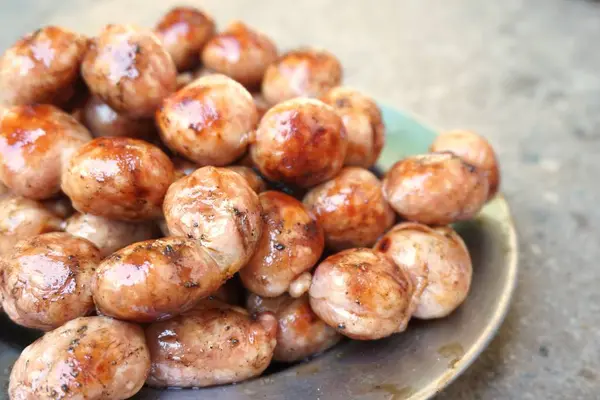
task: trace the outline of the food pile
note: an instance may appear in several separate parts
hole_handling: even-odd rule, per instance
[[[429,319],[445,317],[462,303],[470,290],[472,267],[467,247],[449,224],[473,218],[498,189],[499,175],[494,151],[483,138],[468,131],[450,131],[439,136],[431,146],[431,152],[398,161],[381,180],[371,170],[384,146],[385,127],[376,101],[342,84],[342,66],[332,53],[308,47],[280,53],[270,37],[238,21],[218,33],[212,18],[200,10],[182,6],[168,12],[152,31],[133,25],[107,25],[94,39],[54,26],[44,27],[18,40],[0,59],[0,179],[4,186],[0,207],[0,297],[4,312],[18,325],[47,332],[23,351],[11,372],[9,394],[12,399],[126,399],[146,385],[157,387],[200,387],[238,382],[260,375],[272,361],[293,363],[323,352],[344,338],[374,340],[404,331],[411,318]]]

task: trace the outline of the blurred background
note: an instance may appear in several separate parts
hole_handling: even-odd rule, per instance
[[[600,219],[598,175],[600,171],[600,2],[585,0],[376,0],[245,1],[215,0],[189,1],[107,0],[0,0],[0,52],[14,42],[18,37],[45,24],[58,24],[92,35],[108,22],[132,22],[151,27],[170,6],[189,3],[211,12],[221,27],[231,20],[240,19],[270,35],[283,50],[307,44],[325,47],[340,58],[345,69],[345,82],[391,106],[407,110],[438,129],[467,128],[486,136],[499,152],[503,175],[502,189],[512,208],[520,237],[520,273],[518,287],[506,321],[491,345],[467,372],[438,397],[442,399],[600,399],[600,298],[598,264],[600,257]]]

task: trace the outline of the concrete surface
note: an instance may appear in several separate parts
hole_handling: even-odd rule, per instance
[[[283,49],[309,43],[328,48],[340,57],[346,70],[346,82],[389,104],[412,111],[439,128],[471,128],[488,137],[495,146],[502,162],[503,190],[511,204],[521,239],[521,268],[518,287],[509,315],[495,340],[468,372],[441,394],[439,399],[600,399],[600,229],[600,184],[600,2],[580,0],[494,0],[262,1],[207,1],[195,2],[213,13],[221,25],[234,18],[242,18],[273,36]],[[93,32],[109,21],[133,21],[150,26],[167,6],[182,1],[74,0],[0,0],[0,51],[20,35],[47,21]]]

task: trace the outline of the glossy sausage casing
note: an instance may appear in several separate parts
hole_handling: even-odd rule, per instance
[[[394,164],[386,174],[383,181],[383,193],[386,199],[398,214],[406,220],[432,225],[444,225],[454,222],[473,218],[486,202],[488,195],[488,181],[485,175],[477,168],[450,152],[441,152],[409,157]]]
[[[19,242],[11,253],[0,261],[0,286],[3,296],[3,308],[13,321],[26,327],[44,330],[51,330],[74,318],[87,315],[93,311],[93,304],[90,286],[94,272],[101,259],[100,251],[90,242],[66,233],[58,232],[39,235]]]
[[[219,73],[225,74],[245,86],[251,88],[259,87],[268,66],[277,59],[277,49],[274,43],[265,35],[251,28],[239,21],[234,21],[224,31],[211,39],[203,49],[201,57],[205,66]]]
[[[119,114],[99,98],[95,96],[91,96],[84,105],[82,111],[82,122],[90,131],[96,137],[104,137],[109,136],[143,138],[148,138],[156,132],[154,121],[150,118],[131,118],[125,115]]]
[[[141,140],[121,137],[96,138],[79,149],[71,159],[63,175],[62,189],[71,198],[74,208],[83,213],[88,213],[111,219],[130,221],[136,221],[159,218],[162,214],[162,205],[165,194],[174,177],[174,168],[169,158],[157,147]]]
[[[157,229],[153,222],[139,223],[133,223],[129,222],[112,220],[90,214],[84,214],[78,213],[70,217],[66,222],[65,231],[73,235],[87,239],[96,245],[100,251],[103,257],[105,257],[122,248],[132,243],[150,239],[157,233]]]
[[[92,139],[88,130],[70,115],[52,105],[32,105],[16,106],[5,109],[0,109],[0,180],[16,194],[33,199],[47,199],[57,194],[60,190],[62,171],[75,151],[84,144]]]
[[[6,50],[0,59],[0,105],[23,105],[41,103],[63,105],[75,93],[75,85],[78,79],[81,62],[87,49],[87,38],[63,28],[52,26],[47,26],[25,36]]]
[[[349,249],[328,257],[315,270],[309,294],[311,307],[318,316],[340,333],[353,339],[364,340],[379,339],[404,330],[413,310],[413,285],[407,274],[384,256],[369,249]]]
[[[298,361],[322,352],[335,345],[342,337],[336,330],[325,323],[310,308],[308,294],[296,299],[284,295],[274,298],[263,298],[252,293],[248,298],[247,305],[248,309],[251,313],[262,312],[273,312],[277,318],[279,327],[277,335],[277,345],[275,349],[273,358],[275,361],[290,362]]]
[[[287,101],[272,107],[262,118],[256,132],[256,136],[249,149],[254,163],[265,177],[273,181],[279,181],[303,187],[310,187],[330,179],[338,173],[343,165],[347,147],[347,135],[341,119],[331,107],[317,100],[301,98]]]
[[[104,400],[122,400],[130,398],[142,388],[150,367],[150,358],[143,331],[139,326],[105,317],[83,317],[71,321],[53,331],[49,332],[26,348],[12,368],[8,390],[11,400],[45,400],[68,399]]]
[[[164,215],[171,235],[191,238],[199,242],[217,263],[227,277],[231,277],[250,260],[256,249],[263,230],[263,222],[261,218],[261,207],[258,196],[241,175],[225,168],[203,167],[186,177],[180,179],[171,185],[165,198],[164,207]]]
[[[118,113],[138,118],[152,116],[165,97],[172,93],[176,88],[177,71],[172,59],[156,35],[150,31],[131,25],[107,25],[97,38],[93,39],[83,61],[82,68],[82,75],[91,92],[100,98]]]
[[[252,258],[245,267],[240,270],[240,277],[245,287],[251,291],[262,296],[275,297],[287,292],[292,281],[302,273],[312,268],[321,256],[324,246],[323,230],[316,221],[307,211],[301,202],[286,194],[274,191],[267,191],[259,195],[265,224],[258,247]]]
[[[432,228],[418,223],[402,223],[397,225],[382,237],[375,246],[375,250],[380,252],[388,257],[397,265],[406,271],[411,278],[415,287],[415,300],[416,308],[413,314],[417,318],[428,319],[445,317],[457,308],[466,298],[470,288],[472,277],[472,265],[469,253],[461,237],[451,227],[440,227]]]
[[[489,184],[489,194],[488,198],[492,198],[497,193],[500,183],[500,173],[497,158],[493,148],[487,140],[481,136],[469,131],[459,130],[452,130],[438,135],[430,147],[431,151],[436,152],[449,151],[460,157],[466,162],[479,168],[482,172],[486,174]]]
[[[0,200],[0,256],[6,255],[12,251],[16,243],[23,239],[29,238],[37,235],[61,230],[63,221],[56,215],[45,208],[43,204],[33,200],[18,196],[8,195]]]
[[[246,166],[240,165],[231,165],[226,167],[228,169],[241,175],[248,183],[251,188],[258,194],[259,194],[265,191],[267,186],[265,180],[251,168]]]
[[[232,163],[245,153],[252,133],[256,126],[258,118],[256,108],[251,95],[242,85],[223,75],[208,75],[194,81],[165,100],[156,117],[162,139],[171,150],[202,166],[224,166]]]
[[[374,100],[353,89],[346,87],[334,87],[319,98],[324,102],[333,107],[341,117],[348,135],[348,149],[344,164],[366,168],[373,166],[377,160],[383,148],[385,141],[385,128],[381,111]]]
[[[349,248],[372,246],[379,237],[394,224],[395,214],[383,197],[381,189],[381,183],[376,176],[366,169],[355,167],[345,167],[335,178],[311,189],[305,196],[303,201],[305,205],[317,218],[325,233],[325,240],[328,247],[335,250],[341,250]]]
[[[237,382],[260,375],[270,363],[276,343],[277,321],[271,313],[259,314],[251,317],[246,310],[214,300],[204,300],[194,309],[167,321],[154,323],[146,329],[146,336],[152,359],[152,368],[147,383],[155,387],[202,387]]]
[[[195,8],[182,6],[175,7],[165,14],[158,23],[155,29],[157,35],[172,58],[178,70],[181,71],[191,69],[199,63],[199,54],[207,42],[215,34],[215,24],[213,19],[207,14]]]
[[[108,257],[99,265],[92,283],[92,292],[97,309],[102,314],[124,320],[139,322],[149,322],[169,318],[190,309],[202,298],[214,293],[228,278],[211,257],[205,248],[199,245],[196,240],[183,237],[170,237],[161,239],[135,243],[120,250]]]
[[[268,67],[265,73],[262,84],[262,92],[266,100],[273,105],[297,97],[317,97],[334,87],[339,86],[342,79],[342,67],[338,59],[332,54],[324,50],[311,48],[305,48],[287,52]]]

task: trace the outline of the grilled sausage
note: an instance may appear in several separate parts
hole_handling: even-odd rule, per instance
[[[174,177],[174,170],[172,162],[160,149],[144,141],[122,137],[96,138],[82,147],[73,155],[63,175],[62,189],[71,198],[74,208],[83,213],[88,213],[111,219],[129,221],[138,221],[159,218],[162,214],[162,203],[166,192]]]
[[[216,26],[214,20],[206,13],[194,7],[186,7],[182,6],[173,8],[162,17],[155,29],[156,34],[161,40],[165,48],[170,55],[179,71],[184,71],[195,67],[199,62],[199,55],[207,42],[215,33]]]
[[[374,249],[389,257],[394,263],[406,271],[411,278],[415,289],[415,302],[416,308],[412,316],[423,319],[440,318],[446,316],[456,309],[465,299],[469,291],[472,277],[472,265],[469,253],[461,237],[451,227],[444,227],[430,228],[424,225],[415,223],[402,223],[397,225],[379,240]]]
[[[99,98],[95,96],[91,96],[82,109],[82,122],[90,131],[96,137],[103,137],[107,136],[143,138],[148,138],[156,132],[153,119],[144,118],[138,119],[119,114]]]
[[[252,97],[248,91],[238,83],[223,75],[210,75],[196,80],[166,99],[156,116],[162,140],[171,150],[202,166],[210,165],[221,166],[230,164],[246,152],[251,133],[256,127],[258,116]]]
[[[262,222],[260,218],[260,204],[256,195],[240,175],[225,169],[210,167],[204,167],[174,183],[170,188],[165,199],[164,213],[171,237],[132,244],[106,258],[99,267],[92,285],[92,291],[97,308],[102,314],[131,321],[148,322],[169,318],[191,309],[201,298],[211,295],[243,266],[252,255],[262,232]]]
[[[219,73],[225,74],[248,88],[254,88],[259,87],[268,66],[277,59],[277,49],[275,45],[266,35],[251,28],[240,21],[233,21],[225,30],[208,41],[202,52],[202,61],[205,66]]]
[[[81,35],[56,26],[47,26],[25,36],[7,49],[0,59],[0,105],[23,105],[41,103],[63,105],[74,95],[76,83],[79,77],[80,66],[87,48],[87,38]]]
[[[233,165],[225,167],[228,169],[241,175],[248,183],[251,188],[258,194],[264,192],[266,189],[266,183],[262,177],[258,174],[251,168],[246,166],[238,165]]]
[[[324,50],[309,48],[305,48],[288,52],[283,55],[267,68],[262,83],[262,92],[266,100],[273,105],[297,97],[318,97],[330,89],[340,85],[342,78],[342,67],[338,59],[332,54]]]
[[[141,389],[150,370],[150,357],[143,330],[138,326],[104,317],[83,317],[71,321],[53,331],[46,334],[26,348],[13,366],[8,390],[10,398],[14,400],[54,400],[58,399],[115,400],[128,399]]]
[[[176,90],[177,70],[170,55],[165,49],[157,36],[152,32],[133,25],[107,25],[97,38],[93,39],[83,61],[82,68],[82,75],[91,92],[102,100],[118,113],[138,118],[151,117],[162,102],[164,98]]]
[[[62,170],[76,150],[91,139],[91,135],[84,126],[79,123],[70,115],[51,105],[27,105],[8,108],[0,111],[0,180],[16,194],[37,200],[51,198],[60,192]]]
[[[413,289],[412,282],[405,272],[390,261],[384,256],[369,249],[349,249],[328,257],[315,270],[311,287],[309,292],[311,309],[324,321],[340,333],[353,339],[366,340],[379,339],[404,330],[414,308],[412,304]]]
[[[8,195],[0,200],[0,256],[8,254],[12,251],[17,242],[21,240],[45,233],[57,231],[61,231],[63,220],[56,215],[48,210],[40,203],[33,200],[17,196]]]
[[[260,375],[270,363],[276,343],[277,321],[271,313],[263,313],[252,317],[243,309],[214,300],[204,300],[194,309],[167,321],[154,323],[146,329],[146,335],[152,358],[152,369],[147,381],[148,385],[156,387],[202,387],[237,382]]]
[[[135,223],[112,220],[90,214],[84,214],[78,213],[67,219],[66,224],[65,231],[75,236],[84,238],[95,244],[100,251],[102,256],[105,257],[116,251],[136,242],[150,239],[156,235],[156,228],[154,224],[150,222],[142,223]]]
[[[165,198],[164,212],[169,231],[172,235],[193,238],[203,245],[229,278],[250,260],[256,249],[263,230],[263,222],[261,218],[261,206],[257,195],[248,184],[246,180],[238,174],[223,168],[203,167],[188,176],[177,181],[171,185]]]
[[[328,247],[335,250],[339,250],[356,247],[372,246],[379,237],[392,226],[395,218],[394,212],[382,196],[381,189],[381,183],[374,174],[365,169],[354,167],[345,167],[335,178],[312,189],[306,195],[303,201],[305,205],[317,218],[325,233],[325,240]]]
[[[183,237],[169,237],[161,239],[146,241],[132,244],[110,255],[99,265],[92,283],[92,291],[97,310],[103,315],[136,322],[150,322],[169,318],[190,309],[202,298],[214,293],[225,281],[228,277],[210,256],[206,248],[199,245],[196,240]]]
[[[492,198],[497,192],[500,182],[500,173],[497,159],[494,150],[488,141],[481,136],[469,131],[461,130],[455,130],[442,133],[436,137],[429,150],[435,152],[449,151],[460,157],[468,163],[475,166],[487,175],[489,186],[489,192],[488,199]]]
[[[383,181],[383,194],[394,210],[404,219],[431,225],[444,225],[458,221],[471,219],[481,209],[488,197],[488,181],[485,175],[479,169],[464,161],[459,157],[449,152],[442,152],[409,157],[396,163],[387,173]]]
[[[347,146],[347,136],[341,119],[331,107],[315,99],[295,99],[278,104],[270,109],[261,120],[257,130],[255,139],[249,149],[254,163],[266,178],[273,181],[280,181],[303,187],[310,187],[330,179],[338,173],[342,167],[345,158]]]
[[[94,271],[102,258],[98,250],[90,241],[60,232],[39,235],[19,242],[11,253],[0,261],[1,281],[0,287],[3,295],[3,308],[12,320],[18,324],[31,328],[50,330],[78,317],[87,315],[93,311],[93,305],[90,284]]]
[[[274,313],[278,321],[277,343],[273,357],[274,361],[289,362],[298,361],[322,352],[335,345],[342,337],[337,331],[319,319],[310,307],[308,296],[306,295],[296,299],[285,295],[274,298],[263,298],[252,293],[247,299],[247,306],[250,313],[267,312]]]
[[[341,117],[348,135],[348,149],[345,160],[345,165],[369,168],[375,164],[383,148],[385,140],[385,128],[380,110],[374,100],[353,89],[345,87],[335,87],[321,96],[321,100],[334,108]]]
[[[319,259],[323,251],[324,245],[323,230],[303,206],[301,202],[286,194],[274,191],[267,191],[259,195],[260,202],[263,212],[264,229],[257,250],[245,267],[240,270],[239,275],[245,287],[256,294],[267,297],[276,297],[288,291],[292,282],[302,273],[311,269]]]

